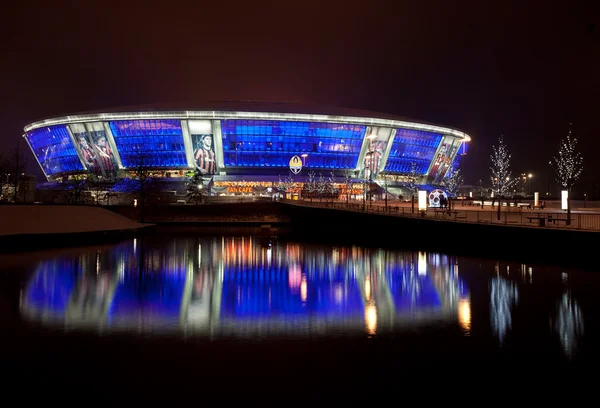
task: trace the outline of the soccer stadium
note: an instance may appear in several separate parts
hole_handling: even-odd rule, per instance
[[[248,102],[215,102],[198,109],[187,106],[138,106],[45,119],[25,126],[24,136],[47,180],[40,188],[59,188],[70,180],[93,176],[107,184],[139,177],[141,169],[158,186],[178,194],[193,176],[199,177],[207,195],[269,195],[281,190],[282,181],[290,198],[298,198],[308,185],[325,179],[335,187],[330,194],[361,199],[367,181],[378,189],[399,196],[401,186],[410,178],[414,184],[424,186],[429,190],[443,185],[443,179],[466,152],[470,137],[462,131],[434,124],[424,123],[390,115],[349,109],[313,107],[296,104]]]

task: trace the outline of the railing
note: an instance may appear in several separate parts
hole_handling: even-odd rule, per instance
[[[600,213],[572,213],[568,222],[566,212],[556,211],[530,210],[517,207],[502,207],[499,220],[497,210],[487,210],[468,209],[464,207],[456,207],[452,210],[437,208],[429,208],[425,211],[419,211],[415,204],[414,213],[410,206],[394,204],[386,206],[381,204],[371,205],[356,201],[345,202],[335,201],[326,201],[284,200],[288,202],[297,205],[327,208],[333,208],[342,210],[396,216],[418,218],[434,219],[447,221],[496,225],[511,225],[544,228],[567,229],[577,230],[600,231]]]

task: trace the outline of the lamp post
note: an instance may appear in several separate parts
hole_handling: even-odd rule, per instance
[[[306,159],[308,156],[308,154],[307,153],[303,153],[302,155],[301,153],[301,156],[303,160],[303,167],[307,166],[306,165]]]
[[[373,164],[374,160],[373,159],[374,152],[375,154],[373,143],[376,138],[377,140],[377,134],[370,133],[366,138],[368,139],[368,151],[365,155],[365,160],[368,156],[369,160],[369,201],[371,209],[372,207],[372,182]]]
[[[369,205],[371,209],[372,207],[372,185],[373,161],[373,157],[374,151],[370,151],[366,153],[366,157],[369,157],[369,176],[368,180],[369,194]]]
[[[531,174],[530,172],[528,175],[528,183],[527,194],[530,195],[531,191],[531,180],[533,176],[532,172]]]
[[[306,159],[308,156],[308,154],[306,153],[302,153],[301,155],[303,163],[302,163],[303,165],[303,169],[306,165]],[[303,200],[304,200],[304,197],[299,197]],[[312,202],[312,198],[311,196],[311,200]]]

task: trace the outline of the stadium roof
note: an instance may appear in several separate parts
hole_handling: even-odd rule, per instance
[[[309,104],[304,103],[286,102],[244,101],[206,101],[197,103],[184,103],[178,102],[147,104],[126,106],[73,113],[79,115],[106,113],[143,112],[184,111],[213,111],[248,112],[283,113],[311,114],[376,118],[394,120],[407,121],[442,126],[442,125],[427,122],[420,120],[390,114],[336,106]]]
[[[391,122],[402,122],[408,125],[423,125],[415,127],[425,130],[440,132],[448,132],[469,141],[470,137],[463,131],[437,124],[390,114],[342,107],[289,102],[237,101],[204,101],[206,102],[191,103],[173,102],[117,107],[68,114],[68,116],[48,118],[25,126],[25,131],[29,131],[35,128],[57,124],[88,120],[118,120],[117,116],[130,114],[148,113],[145,118],[159,117],[161,113],[172,114],[168,117],[177,117],[181,116],[188,119],[198,119],[204,117],[193,114],[201,111],[206,119],[211,117],[206,113],[214,113],[216,117],[225,113],[254,113],[266,114],[260,119],[269,119],[270,114],[274,115],[273,119],[277,119],[276,116],[289,115],[289,120],[312,120],[319,121],[336,117],[345,121],[351,118],[370,119],[359,123],[370,124],[377,126],[396,126]],[[235,115],[237,119],[258,119],[247,115]],[[293,115],[307,115],[304,117],[293,118]]]

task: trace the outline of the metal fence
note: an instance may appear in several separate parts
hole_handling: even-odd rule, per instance
[[[394,205],[372,205],[354,202],[349,203],[336,201],[332,202],[320,201],[286,201],[298,205],[340,209],[350,211],[363,212],[395,216],[434,219],[457,222],[502,225],[512,225],[543,228],[570,229],[579,230],[600,231],[600,213],[571,213],[570,220],[567,219],[567,213],[558,211],[529,210],[511,207],[503,207],[498,220],[498,210],[483,210],[467,209],[463,207],[456,207],[452,210],[444,209],[429,208],[425,211],[419,211],[415,205],[414,214],[411,207]]]

